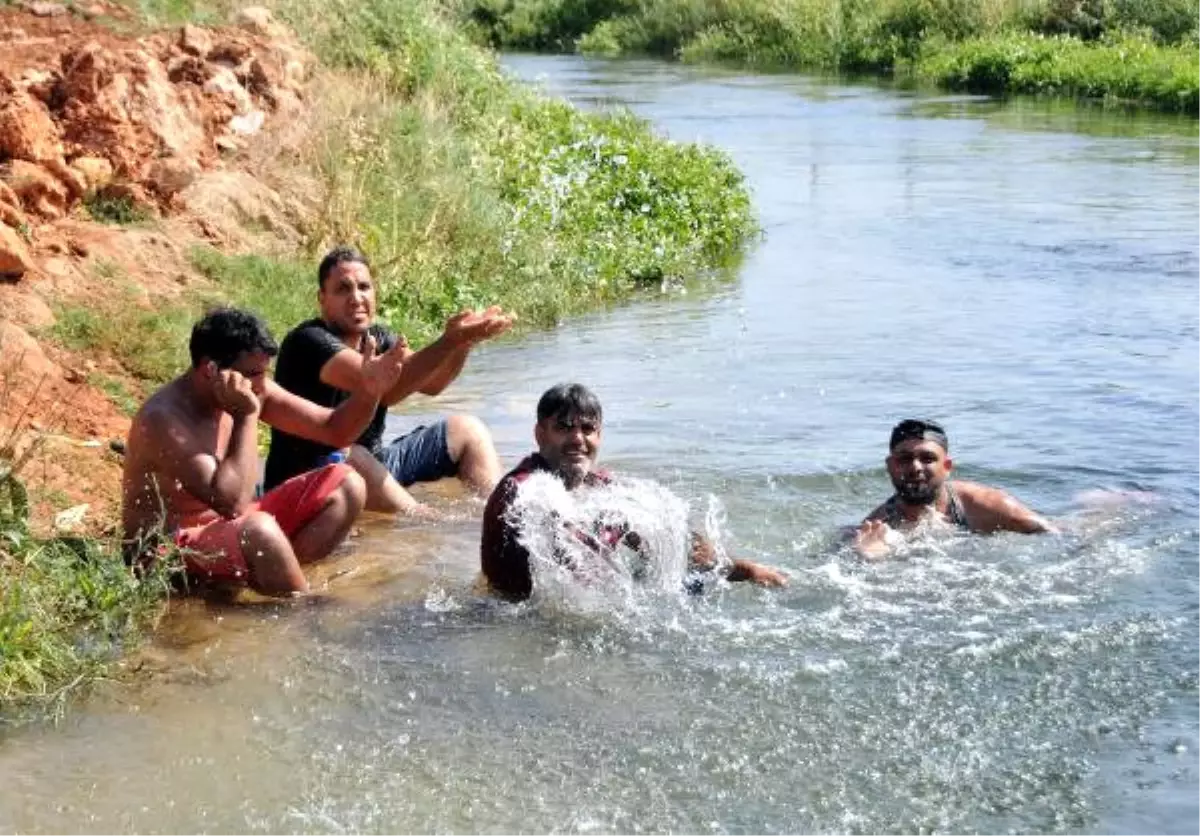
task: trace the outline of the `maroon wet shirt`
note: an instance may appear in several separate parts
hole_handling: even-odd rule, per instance
[[[550,465],[539,454],[535,453],[525,459],[499,482],[488,500],[483,517],[481,548],[482,569],[493,590],[505,596],[518,600],[528,598],[532,591],[532,577],[529,562],[529,552],[518,542],[518,532],[507,520],[508,511],[522,482],[535,472],[552,472]],[[584,484],[590,486],[609,484],[612,477],[606,470],[591,471],[585,478]],[[576,532],[586,542],[592,540],[589,535]],[[614,540],[619,540],[624,531],[614,531]],[[616,542],[606,544],[612,547]]]

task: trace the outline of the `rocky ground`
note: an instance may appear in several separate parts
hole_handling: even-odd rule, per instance
[[[125,436],[129,419],[95,383],[101,376],[129,377],[113,357],[68,351],[50,337],[57,311],[68,305],[137,304],[153,310],[204,282],[189,266],[188,249],[202,241],[237,250],[253,246],[253,230],[267,230],[277,239],[296,239],[295,213],[262,178],[263,159],[282,146],[277,134],[303,124],[305,89],[314,61],[264,8],[243,9],[229,27],[191,27],[138,35],[123,8],[99,0],[85,7],[40,1],[0,8],[0,462],[37,445],[21,473],[37,501],[37,517],[44,528],[66,507],[89,506],[58,522],[95,531],[112,524],[117,506],[120,459],[109,443]],[[98,207],[144,219],[133,225],[100,222]]]

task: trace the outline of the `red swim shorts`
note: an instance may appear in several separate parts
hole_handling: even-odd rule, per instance
[[[254,511],[263,511],[271,514],[289,539],[322,511],[328,499],[352,470],[345,463],[335,463],[296,476],[280,484],[251,506],[245,514],[233,519],[222,518],[213,512],[212,517],[177,531],[174,538],[177,546],[181,548],[188,573],[198,578],[221,582],[244,583],[248,582],[248,568],[242,551],[241,530],[248,514]]]

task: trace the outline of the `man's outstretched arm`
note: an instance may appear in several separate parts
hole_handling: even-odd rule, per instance
[[[726,577],[730,582],[742,582],[747,581],[764,586],[786,586],[788,582],[787,576],[779,570],[768,566],[744,559],[735,559]],[[696,532],[692,532],[692,544],[691,559],[694,566],[703,570],[713,570],[717,568],[717,557],[715,548],[710,540]]]
[[[964,505],[972,530],[987,533],[1010,531],[1021,533],[1057,533],[1056,527],[1046,519],[1025,506],[1005,491],[974,483],[956,483],[955,487]]]
[[[490,308],[482,314],[465,311],[449,319],[442,335],[432,343],[419,351],[409,351],[403,341],[399,341],[403,355],[403,368],[397,380],[380,398],[388,406],[392,406],[415,392],[433,395],[438,394],[461,372],[470,351],[475,345],[510,328],[513,321],[512,317],[505,315],[496,308]],[[320,381],[343,391],[353,392],[360,386],[363,362],[358,352],[344,350],[337,353],[321,367]]]
[[[354,355],[357,359],[358,369],[355,388],[351,390],[351,396],[333,409],[321,406],[288,391],[271,380],[267,380],[261,415],[263,421],[286,433],[338,448],[347,447],[357,440],[373,419],[382,394],[394,386],[404,370],[404,347],[399,342],[381,355],[375,355],[375,341],[369,337],[361,352],[350,350],[341,351],[335,356]]]

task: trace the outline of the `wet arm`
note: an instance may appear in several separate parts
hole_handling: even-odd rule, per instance
[[[764,585],[781,586],[787,583],[786,576],[777,570],[759,563],[743,559],[734,559],[725,577],[729,582],[744,582],[748,581]],[[711,571],[718,568],[717,558],[715,548],[707,538],[696,532],[691,533],[692,542],[691,561],[693,566],[703,571]]]
[[[428,394],[439,392],[460,372],[470,346],[463,346],[443,335],[428,346],[411,354],[405,359],[398,380],[381,398],[388,407],[394,405],[413,393],[419,391]],[[360,353],[351,349],[345,349],[336,354],[321,367],[320,381],[343,391],[358,392],[363,386],[363,359]],[[440,372],[443,366],[454,373],[434,392],[428,392],[445,374]],[[456,358],[461,352],[461,357],[455,366]]]
[[[379,401],[363,391],[362,385],[352,390],[350,397],[333,409],[323,407],[287,391],[273,381],[268,379],[261,419],[272,426],[287,433],[336,448],[348,447],[360,436],[374,417]],[[361,360],[359,352],[341,351],[336,357],[351,354]]]
[[[244,512],[253,501],[258,468],[257,443],[257,412],[234,416],[230,438],[224,457],[218,461],[213,451],[204,449],[193,433],[168,416],[159,414],[150,417],[145,432],[140,436],[143,442],[157,446],[162,469],[168,480],[225,518],[233,518]]]
[[[432,396],[438,395],[457,378],[464,368],[471,346],[466,345],[459,347],[442,361],[425,380],[420,386],[418,390],[421,394]]]
[[[982,532],[989,533],[1000,531],[1011,531],[1021,533],[1056,533],[1057,529],[1048,520],[1025,506],[1013,497],[1001,490],[978,485],[971,485],[964,491],[963,486],[958,487],[970,504],[968,511],[972,527]]]

